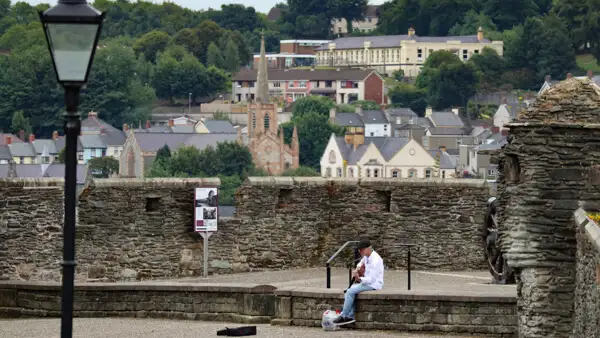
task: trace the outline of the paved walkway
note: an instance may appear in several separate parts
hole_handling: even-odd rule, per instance
[[[216,337],[216,331],[228,327],[235,327],[244,326],[240,324],[188,321],[134,319],[77,318],[74,320],[73,337],[80,338],[181,338]],[[372,337],[419,338],[449,337],[462,338],[474,338],[478,336],[461,336],[435,335],[411,333],[352,330],[348,329],[334,332],[326,332],[319,328],[289,327],[262,325],[257,325],[257,335],[252,337],[265,338],[307,338],[340,337],[355,337],[368,338]],[[0,320],[0,338],[60,338],[60,319],[18,319],[16,320]]]
[[[430,272],[426,271],[411,271],[411,290],[443,291],[455,293],[468,292],[505,295],[516,295],[516,285],[494,285],[490,283],[492,279],[488,271]],[[234,283],[267,284],[279,287],[305,287],[326,288],[326,268],[312,268],[278,271],[272,271],[210,276],[206,278],[198,277],[164,281],[149,281],[141,283],[171,283],[175,282],[198,283]],[[402,291],[407,290],[407,271],[386,270],[384,279],[385,283],[384,289]],[[331,288],[341,290],[348,288],[348,269],[332,269]]]

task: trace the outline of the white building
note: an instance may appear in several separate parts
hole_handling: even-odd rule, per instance
[[[392,129],[390,119],[387,113],[381,110],[364,110],[358,106],[355,113],[338,113],[335,107],[330,110],[330,122],[344,127],[348,130],[354,130],[358,128],[358,132],[363,131],[365,136],[370,137],[385,137],[392,136]]]
[[[338,177],[359,178],[363,177],[384,178],[430,178],[438,176],[438,170],[436,160],[415,140],[406,138],[390,137],[366,137],[359,132],[348,131],[344,137],[337,137],[332,133],[321,160],[321,176],[326,177]]]

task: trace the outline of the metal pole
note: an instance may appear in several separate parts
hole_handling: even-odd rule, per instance
[[[77,145],[81,127],[80,115],[77,110],[79,102],[79,98],[80,88],[76,86],[65,86],[65,98],[66,110],[64,128],[66,139],[65,162],[64,203],[63,249],[63,260],[62,297],[61,310],[62,314],[61,323],[61,338],[71,338],[72,336],[74,285],[74,276],[76,263],[75,256],[76,207],[77,162]]]
[[[407,281],[408,286],[408,290],[411,290],[411,248],[412,247],[408,246],[407,265],[408,280]]]
[[[331,268],[329,263],[327,263],[326,266],[326,288],[329,289],[331,288]]]
[[[204,237],[204,243],[203,247],[204,251],[203,257],[204,255],[203,274],[205,278],[208,277],[208,239],[210,235],[210,234],[207,230],[204,234],[203,239]]]

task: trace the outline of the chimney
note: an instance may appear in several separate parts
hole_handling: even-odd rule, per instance
[[[477,36],[477,40],[480,42],[482,42],[484,38],[484,32],[482,27],[480,26],[478,29]]]
[[[169,127],[173,127],[174,125],[174,121],[173,119],[169,119],[168,121],[168,125]]]
[[[52,139],[55,140],[57,140],[59,136],[59,135],[58,131],[54,131],[52,135]]]
[[[19,138],[21,141],[25,141],[25,134],[24,130],[21,130],[19,133]]]
[[[151,128],[151,124],[150,120],[147,120],[146,123],[146,129],[150,129]]]
[[[355,111],[359,116],[362,116],[363,114],[363,110],[361,106],[359,105],[360,106],[356,106]]]
[[[408,36],[410,37],[415,35],[415,29],[411,26],[408,30]]]
[[[590,79],[594,78],[593,77],[593,72],[592,70],[588,70],[587,73],[587,77]]]
[[[122,130],[126,132],[130,129],[129,128],[127,124],[123,124]]]
[[[331,122],[333,122],[336,116],[336,114],[337,112],[335,107],[334,107],[329,110],[329,118]]]
[[[571,79],[572,77],[572,73],[568,73],[566,77],[567,79]]]
[[[29,142],[32,143],[35,141],[35,134],[31,133],[29,136]]]
[[[98,115],[97,112],[90,111],[88,114],[88,118],[95,117],[99,116]]]
[[[546,75],[545,78],[545,82],[550,82],[551,80],[551,75]]]
[[[425,114],[426,118],[427,116],[431,116],[433,112],[432,108],[431,106],[427,106]]]
[[[10,145],[12,143],[12,139],[11,136],[5,136],[5,143],[6,145]]]

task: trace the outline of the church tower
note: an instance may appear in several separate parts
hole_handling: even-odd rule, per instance
[[[289,169],[297,168],[299,165],[299,144],[297,132],[295,128],[291,147],[284,143],[283,133],[283,129],[278,133],[279,126],[278,121],[278,105],[271,98],[269,94],[268,69],[266,55],[264,36],[264,32],[261,37],[260,56],[258,64],[255,98],[252,102],[248,104],[248,147],[253,157],[255,165],[273,175],[278,175]]]

